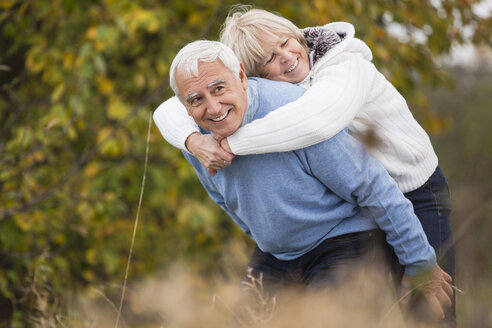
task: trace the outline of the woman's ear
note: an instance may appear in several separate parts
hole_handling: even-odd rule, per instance
[[[242,85],[244,90],[246,90],[248,86],[248,80],[246,75],[245,72],[244,66],[241,64],[240,63],[240,68],[239,77],[241,84]]]

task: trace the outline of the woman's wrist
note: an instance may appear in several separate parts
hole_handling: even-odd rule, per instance
[[[194,145],[195,145],[198,139],[201,135],[199,132],[192,132],[187,138],[185,142],[185,146],[186,150],[192,154],[194,154],[194,152],[193,150],[195,149]]]
[[[229,145],[227,138],[225,138],[221,140],[220,145],[225,151],[231,154],[233,154],[233,153]]]

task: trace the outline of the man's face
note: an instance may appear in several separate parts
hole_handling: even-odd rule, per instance
[[[232,73],[219,59],[213,62],[199,62],[198,69],[199,73],[198,77],[187,77],[179,71],[176,72],[176,82],[179,94],[188,111],[198,125],[205,129],[222,136],[226,137],[234,133],[241,125],[247,106],[247,98],[246,91],[248,84],[242,65],[239,77],[240,79],[235,79]]]

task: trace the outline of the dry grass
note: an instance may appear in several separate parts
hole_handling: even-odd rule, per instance
[[[177,265],[165,274],[129,286],[122,315],[121,327],[160,327],[164,328],[237,327],[285,328],[304,327],[419,327],[415,323],[411,323],[405,318],[392,292],[391,283],[365,271],[355,275],[351,281],[342,286],[309,292],[292,289],[286,290],[272,297],[268,297],[262,291],[261,279],[253,279],[247,288],[255,298],[245,309],[249,315],[247,320],[235,320],[235,307],[240,298],[240,284],[238,280],[225,282],[223,278],[205,278],[192,272],[182,265]],[[95,299],[82,301],[77,312],[81,314],[78,320],[73,320],[66,326],[75,327],[113,327],[116,316],[116,307],[100,293],[95,293]]]

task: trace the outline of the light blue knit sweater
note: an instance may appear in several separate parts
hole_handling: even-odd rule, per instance
[[[394,181],[380,163],[370,156],[359,143],[343,130],[331,139],[309,147],[295,151],[257,155],[237,156],[229,167],[220,170],[215,177],[211,176],[195,157],[183,152],[187,159],[194,167],[200,180],[212,199],[226,211],[240,228],[254,240],[263,252],[271,253],[280,260],[292,260],[312,250],[325,239],[349,233],[381,228],[386,234],[387,242],[393,246],[401,264],[406,266],[406,274],[413,276],[433,268],[436,260],[434,251],[428,242],[411,204],[402,194]],[[243,121],[243,125],[255,119],[261,118],[276,108],[296,99],[304,93],[304,89],[291,84],[254,78],[249,80],[248,105]]]

